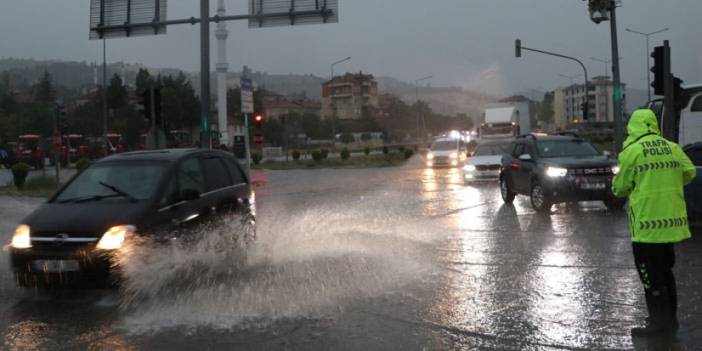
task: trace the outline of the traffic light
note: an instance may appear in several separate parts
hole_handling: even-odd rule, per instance
[[[664,90],[665,82],[665,72],[664,74],[665,66],[665,50],[664,46],[656,46],[650,56],[654,59],[654,63],[652,68],[649,70],[654,74],[653,81],[650,86],[653,87],[655,95],[664,95],[665,89]]]
[[[64,122],[62,126],[62,134],[64,135],[68,135],[69,131],[69,127],[70,127],[68,123],[66,122]]]
[[[582,114],[583,118],[584,121],[588,120],[588,113],[589,111],[588,104],[587,102],[583,102],[580,107],[581,107]]]
[[[150,121],[152,117],[151,114],[151,97],[150,88],[140,93],[137,105],[137,109],[144,117],[145,121]]]
[[[259,114],[257,114],[254,119],[254,124],[256,128],[256,129],[260,129],[262,127],[264,120],[264,119],[263,115]]]
[[[676,105],[678,105],[682,104],[682,100],[683,90],[682,85],[683,81],[677,77],[673,76],[673,95]],[[682,108],[682,106],[677,106],[677,108]]]
[[[516,39],[515,42],[515,57],[521,57],[521,41],[520,39]]]

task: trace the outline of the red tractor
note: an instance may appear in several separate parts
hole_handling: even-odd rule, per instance
[[[69,134],[64,136],[64,140],[63,144],[61,148],[61,160],[64,165],[68,163],[75,163],[79,158],[88,158],[88,147],[83,143],[83,134]]]
[[[18,153],[17,158],[22,162],[24,162],[38,169],[43,168],[43,152],[41,146],[41,136],[33,134],[26,134],[18,137]]]

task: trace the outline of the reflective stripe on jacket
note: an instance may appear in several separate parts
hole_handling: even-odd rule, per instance
[[[628,137],[624,143],[624,148],[619,157],[620,170],[613,180],[612,189],[615,196],[620,197],[629,196],[629,220],[633,242],[650,243],[674,243],[690,238],[686,206],[683,189],[696,175],[696,168],[678,145],[661,137],[656,117],[652,110],[642,109],[634,112],[627,126]]]

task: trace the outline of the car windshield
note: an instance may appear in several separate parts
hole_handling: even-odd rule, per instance
[[[458,143],[455,141],[450,141],[447,140],[443,141],[438,141],[434,142],[431,146],[431,150],[435,151],[439,151],[456,150],[458,147]]]
[[[79,201],[93,198],[98,199],[106,197],[123,197],[136,200],[143,200],[150,199],[153,195],[163,170],[161,165],[110,163],[93,166],[87,169],[69,184],[54,200],[56,202]]]
[[[572,140],[542,140],[537,143],[538,152],[540,156],[545,158],[562,157],[590,157],[599,155],[599,153],[593,145],[583,140],[576,139]]]
[[[502,155],[505,151],[507,145],[503,144],[486,144],[484,145],[478,145],[474,152],[473,156],[489,156]]]

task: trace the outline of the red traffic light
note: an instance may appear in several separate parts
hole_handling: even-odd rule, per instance
[[[261,115],[256,115],[255,118],[255,122],[262,122],[263,120],[263,116]]]

